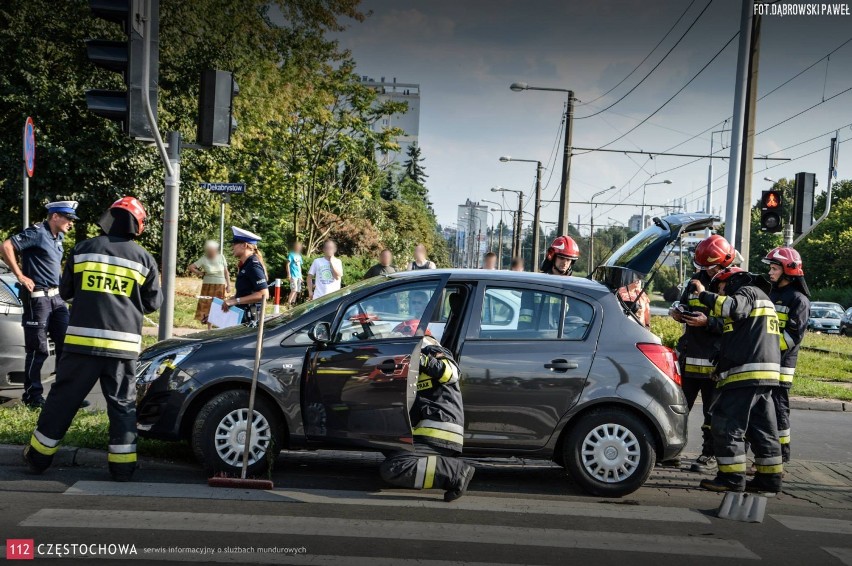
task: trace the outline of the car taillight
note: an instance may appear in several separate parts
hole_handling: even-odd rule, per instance
[[[659,369],[668,377],[678,385],[682,384],[677,358],[675,351],[663,345],[650,343],[638,343],[637,348]]]

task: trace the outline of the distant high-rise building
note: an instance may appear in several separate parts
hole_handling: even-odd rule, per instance
[[[408,108],[406,112],[382,116],[374,125],[374,130],[379,131],[395,127],[400,129],[405,133],[395,138],[401,149],[397,152],[377,153],[377,159],[380,165],[385,165],[395,162],[402,165],[407,158],[406,152],[410,146],[418,143],[419,131],[420,96],[420,85],[412,83],[397,83],[395,76],[390,82],[386,82],[384,76],[378,81],[364,75],[361,79],[362,84],[374,89],[378,93],[377,100],[381,103],[389,101],[408,103]]]
[[[638,232],[643,230],[650,225],[651,215],[645,215],[644,222],[642,220],[642,216],[638,214],[631,216],[628,222],[628,227],[630,231]]]
[[[488,235],[488,207],[467,199],[466,203],[458,206],[456,240],[456,247],[458,251],[458,267],[478,268],[487,249]]]

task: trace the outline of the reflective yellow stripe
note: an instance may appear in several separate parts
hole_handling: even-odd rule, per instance
[[[783,464],[779,464],[777,465],[772,465],[768,466],[762,465],[755,465],[755,468],[758,473],[769,474],[777,474],[783,472]]]
[[[746,463],[737,463],[725,465],[723,464],[719,464],[718,467],[719,472],[726,473],[741,473],[746,471]]]
[[[121,341],[73,335],[70,334],[65,337],[65,345],[77,345],[98,348],[140,353],[140,345]]]
[[[413,429],[413,436],[425,436],[450,441],[459,444],[463,444],[463,435],[457,433],[425,427],[421,427]]]
[[[780,350],[783,352],[789,349],[789,347],[786,340],[785,339],[783,334],[779,334],[779,338]]]
[[[689,364],[685,364],[685,371],[687,372],[705,374],[711,374],[714,368],[711,366],[702,366]]]
[[[774,308],[761,307],[753,309],[749,314],[749,317],[772,316],[776,316],[776,312],[775,312]]]
[[[725,302],[726,298],[725,296],[718,296],[715,302],[714,306],[712,310],[712,316],[722,316],[722,308]]]
[[[788,321],[789,317],[789,313],[779,312],[776,309],[776,313],[779,320],[782,324],[784,324]]]
[[[694,299],[690,299],[688,302],[688,306],[695,307],[705,307],[705,306],[701,301],[696,298]]]
[[[789,375],[781,374],[779,376],[779,382],[784,383],[792,383],[793,381],[793,375]]]
[[[146,278],[143,274],[135,270],[125,267],[98,262],[86,261],[74,265],[74,273],[80,273],[86,271],[104,273],[112,275],[134,279],[139,284],[143,284]]]
[[[137,461],[137,457],[136,453],[120,454],[108,453],[108,462],[115,463],[131,463]]]
[[[779,380],[780,375],[778,371],[765,370],[763,371],[748,371],[731,375],[718,382],[717,388],[730,383],[751,380]]]
[[[35,450],[44,455],[50,456],[54,454],[59,450],[59,446],[52,447],[48,447],[43,444],[33,435],[31,437],[30,444]]]
[[[427,461],[426,468],[423,485],[423,489],[429,489],[433,487],[437,458],[434,456],[428,456]]]
[[[789,444],[790,442],[790,436],[780,436],[779,439],[780,444]]]

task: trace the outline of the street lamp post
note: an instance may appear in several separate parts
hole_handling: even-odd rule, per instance
[[[499,157],[501,162],[519,162],[536,163],[536,179],[535,198],[533,220],[533,258],[538,258],[540,247],[540,229],[541,189],[541,180],[543,168],[541,161],[537,160],[515,158],[508,156]],[[532,269],[533,272],[537,271],[538,267],[533,264]]]
[[[510,85],[510,89],[515,92],[530,90],[561,92],[567,94],[566,124],[565,129],[560,197],[560,205],[558,223],[558,230],[559,234],[565,234],[569,223],[570,179],[571,155],[573,128],[573,115],[575,98],[572,90],[560,88],[542,87],[531,86],[522,82],[515,82]]]
[[[521,242],[523,203],[523,191],[517,190],[507,189],[500,187],[495,187],[490,190],[493,192],[512,192],[518,194],[518,210],[515,224],[516,225],[513,249],[513,257],[519,256],[521,249]]]
[[[616,186],[614,185],[592,195],[590,199],[590,215],[591,217],[590,222],[591,226],[590,243],[588,270],[589,274],[591,274],[594,267],[594,262],[593,258],[594,254],[594,207],[595,209],[594,199],[599,196],[607,192],[616,188]]]
[[[498,249],[498,265],[501,270],[502,268],[502,260],[503,240],[502,236],[503,232],[503,226],[504,226],[502,213],[505,211],[500,203],[484,199],[481,199],[482,201],[491,204],[495,205],[499,208],[491,208],[492,213],[499,211],[501,212],[501,216],[499,228]]]
[[[641,209],[641,227],[640,231],[645,229],[645,218],[646,196],[646,188],[648,185],[665,184],[672,184],[671,180],[667,179],[659,182],[647,183],[643,184],[643,193]]]

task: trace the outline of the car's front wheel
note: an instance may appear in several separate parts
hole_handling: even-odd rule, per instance
[[[191,438],[194,453],[207,472],[211,474],[223,473],[236,476],[241,474],[248,419],[248,407],[249,395],[247,391],[235,390],[221,393],[207,401],[196,417]],[[279,413],[272,403],[261,397],[256,397],[247,477],[264,476],[279,453],[282,445],[283,430]]]
[[[595,496],[620,497],[630,494],[640,488],[649,476],[656,458],[652,435],[645,423],[632,413],[619,408],[601,408],[582,416],[572,427],[565,439],[563,449],[563,458],[566,469],[574,481],[585,491]]]

